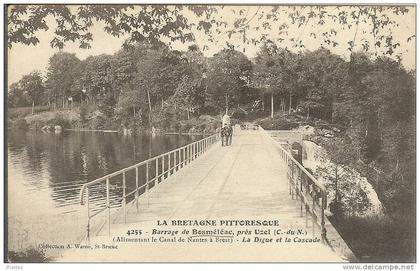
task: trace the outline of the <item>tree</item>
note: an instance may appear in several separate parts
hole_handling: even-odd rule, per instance
[[[148,117],[151,124],[153,112],[161,113],[167,106],[176,105],[173,98],[179,85],[185,76],[194,81],[194,89],[200,84],[201,95],[204,95],[203,71],[204,63],[204,58],[198,48],[192,46],[188,52],[180,52],[171,50],[163,44],[155,45],[147,42],[143,42],[125,48],[114,56],[114,62],[120,63],[120,69],[127,71],[121,73],[123,80],[114,79],[116,85],[112,90],[121,89],[121,93],[118,105],[118,109],[119,115],[123,115],[135,117]],[[119,73],[117,71],[110,74]],[[181,102],[177,99],[181,106]]]
[[[300,69],[298,72],[297,70],[298,78],[295,85],[296,91],[300,93],[301,101],[296,103],[303,109],[301,111],[306,112],[308,117],[312,114],[313,116],[324,119],[329,121],[333,121],[333,105],[336,101],[338,89],[343,88],[343,85],[347,77],[348,67],[345,62],[339,56],[332,54],[328,49],[319,49],[312,52],[305,52],[300,58]]]
[[[8,97],[8,106],[11,107],[20,107],[27,106],[27,102],[23,94],[23,89],[20,87],[19,82],[15,82],[17,83],[14,83],[9,86]]]
[[[10,88],[9,99],[9,106],[17,107],[31,105],[32,109],[32,114],[34,114],[34,109],[35,105],[44,102],[45,88],[42,76],[39,71],[34,71],[29,74],[23,76],[21,80],[16,83],[11,84]]]
[[[190,119],[190,113],[196,112],[198,108],[202,107],[204,105],[205,97],[204,87],[202,82],[202,78],[192,78],[188,76],[184,76],[175,91],[175,94],[170,98],[170,102],[174,102],[175,106],[186,111],[187,113],[187,119]]]
[[[42,76],[40,72],[39,71],[35,71],[27,75],[23,76],[19,83],[23,91],[23,94],[27,100],[32,106],[32,114],[34,114],[34,108],[35,104],[41,101],[42,101],[44,95],[45,89]]]
[[[112,79],[114,75],[112,74],[111,67],[113,59],[111,55],[101,54],[103,55],[90,56],[84,60],[85,64],[85,68],[83,72],[82,79],[83,84],[85,88],[86,88],[91,100],[95,101],[98,100],[107,93],[112,91]]]
[[[146,92],[140,89],[136,81],[132,80],[124,85],[121,93],[120,98],[117,104],[117,112],[118,116],[122,119],[125,124],[128,124],[129,120],[132,119],[137,122],[141,122],[148,106],[147,101]]]
[[[39,31],[47,31],[49,27],[46,22],[47,17],[54,18],[57,25],[54,36],[50,43],[52,47],[63,48],[67,41],[78,41],[81,48],[89,48],[93,37],[90,29],[97,20],[105,24],[104,31],[114,36],[130,35],[127,44],[148,40],[155,44],[163,40],[170,42],[180,41],[184,43],[194,41],[196,32],[207,38],[208,42],[216,43],[222,34],[222,40],[241,40],[242,45],[238,44],[235,49],[245,49],[247,45],[264,43],[275,30],[275,43],[283,43],[289,48],[304,49],[303,34],[311,38],[310,43],[318,42],[320,46],[333,48],[339,46],[346,47],[351,54],[357,45],[365,51],[371,51],[376,55],[400,55],[399,47],[404,43],[414,42],[414,30],[400,40],[395,40],[394,32],[398,30],[399,23],[397,18],[405,15],[414,9],[407,6],[388,5],[318,6],[259,6],[251,13],[249,7],[236,7],[226,11],[225,6],[195,5],[84,5],[75,6],[55,5],[8,5],[8,45],[10,49],[16,42],[34,46],[39,42],[37,35]],[[341,42],[337,33],[347,29],[349,38]],[[290,35],[292,31],[297,35]]]
[[[46,83],[48,94],[48,98],[49,104],[51,101],[51,97],[54,101],[54,106],[57,106],[58,100],[61,99],[63,109],[67,102],[69,97],[73,97],[74,93],[81,90],[75,89],[77,82],[81,75],[81,61],[73,54],[68,53],[64,52],[59,52],[52,56],[49,60],[49,65],[47,71],[47,78]]]
[[[103,55],[90,56],[84,60],[84,69],[81,78],[81,83],[86,91],[89,100],[97,105],[100,111],[105,114],[109,119],[114,113],[114,108],[118,101],[122,86],[132,77],[133,69],[134,64],[130,57],[123,54],[117,53],[116,56],[101,54]]]
[[[135,60],[132,54],[127,50],[122,49],[112,56],[111,63],[110,71],[111,79],[111,86],[115,96],[115,99],[118,101],[122,86],[130,82],[133,78],[136,71],[136,67]]]
[[[255,66],[252,79],[252,85],[263,89],[263,95],[268,92],[271,97],[271,119],[274,115],[274,97],[277,95],[283,96],[288,94],[289,98],[289,113],[291,110],[292,98],[293,92],[296,92],[297,88],[295,87],[297,71],[296,68],[297,64],[297,56],[286,50],[280,48],[271,41],[267,41],[260,49],[255,60]],[[285,103],[283,97],[281,103],[284,108]]]
[[[207,91],[209,103],[221,110],[223,108],[227,111],[230,106],[239,105],[241,101],[241,98],[245,96],[248,89],[248,84],[252,69],[252,63],[245,55],[237,51],[230,49],[224,49],[209,59],[208,70],[207,75],[208,89]]]

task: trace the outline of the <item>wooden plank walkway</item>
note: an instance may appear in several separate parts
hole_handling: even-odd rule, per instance
[[[163,229],[155,224],[157,220],[222,220],[226,219],[251,220],[279,220],[281,229],[302,229],[307,231],[309,236],[322,239],[318,228],[313,233],[310,221],[307,228],[305,216],[301,215],[299,201],[293,200],[289,197],[285,165],[270,141],[259,130],[243,131],[236,129],[232,145],[228,147],[215,146],[188,166],[168,178],[139,198],[139,212],[133,204],[129,205],[125,224],[122,212],[115,214],[111,230],[111,237],[108,237],[108,230],[105,225],[97,236],[91,237],[90,244],[112,244],[111,238],[117,236],[125,236],[128,229],[145,231],[149,233],[154,229]],[[240,261],[253,262],[258,261],[289,262],[338,262],[343,260],[328,247],[320,243],[242,243],[242,238],[234,238],[232,243],[129,243],[119,244],[119,250],[67,250],[60,261],[86,261],[179,262],[202,261],[206,262],[219,261]],[[176,227],[168,226],[168,230]],[[181,230],[186,227],[178,227]]]

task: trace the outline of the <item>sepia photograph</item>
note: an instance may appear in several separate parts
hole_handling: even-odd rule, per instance
[[[391,264],[399,263],[399,270],[415,270],[416,256],[416,4],[327,4],[321,3],[213,4],[191,3],[187,4],[11,3],[4,4],[4,260],[4,264],[49,263],[279,263]]]

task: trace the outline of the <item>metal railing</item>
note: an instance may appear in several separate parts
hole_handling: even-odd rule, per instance
[[[293,199],[300,200],[300,207],[302,217],[303,215],[303,208],[305,209],[306,225],[308,228],[308,216],[312,217],[312,226],[313,234],[314,236],[315,224],[321,229],[322,242],[323,242],[331,246],[328,240],[325,224],[325,210],[327,207],[327,194],[325,186],[321,183],[296,160],[280,143],[275,140],[260,126],[259,129],[263,131],[274,143],[274,145],[278,147],[281,157],[286,164],[287,168],[287,176],[289,187],[289,193]]]
[[[187,165],[207,151],[213,144],[219,140],[219,132],[203,139],[149,159],[99,178],[83,185],[80,191],[80,205],[86,205],[87,229],[87,233],[86,237],[89,241],[91,228],[91,219],[106,210],[108,234],[110,236],[111,224],[111,208],[115,208],[122,207],[125,224],[127,220],[127,199],[133,198],[138,213],[139,207],[139,197],[141,192],[148,193],[150,189],[154,187],[168,177]],[[90,198],[94,199],[97,204],[99,198],[103,199],[101,203],[96,209],[90,205]],[[114,203],[111,202],[111,192],[119,190],[118,196],[113,196]],[[128,193],[127,189],[131,185],[133,189]],[[115,201],[120,201],[120,205],[115,203]],[[132,175],[131,180],[128,175]]]

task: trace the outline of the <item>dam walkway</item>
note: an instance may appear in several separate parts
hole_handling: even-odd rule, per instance
[[[216,135],[204,139],[191,147],[175,150],[166,158],[162,156],[156,160],[151,160],[128,169],[136,172],[131,175],[122,171],[115,175],[106,176],[81,190],[82,211],[87,211],[88,223],[88,235],[83,242],[92,249],[68,249],[58,261],[131,262],[340,262],[352,261],[353,255],[325,215],[326,201],[325,188],[320,184],[302,167],[298,164],[280,143],[273,140],[268,133],[261,128],[257,130],[241,130],[236,126],[232,146],[222,147]],[[113,179],[122,174],[123,195],[121,207],[112,210],[109,200]],[[104,205],[95,212],[89,204],[89,195],[94,197],[93,186],[101,184],[107,191],[95,195],[105,197]],[[130,187],[129,182],[136,183],[133,193],[126,191]],[[102,217],[102,223],[93,223],[94,216]],[[257,223],[274,223],[268,227]],[[146,181],[140,182],[141,176],[145,176]]]

